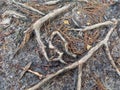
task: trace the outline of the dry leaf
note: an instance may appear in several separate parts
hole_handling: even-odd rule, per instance
[[[68,20],[64,20],[64,24],[69,24],[69,21]]]
[[[80,11],[77,11],[77,14],[80,14]]]
[[[89,22],[86,23],[88,26],[92,24]]]
[[[87,45],[87,50],[89,50],[92,46],[91,45]]]

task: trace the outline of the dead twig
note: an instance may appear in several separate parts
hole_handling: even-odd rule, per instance
[[[43,76],[43,75],[37,72],[33,71],[29,69],[32,63],[33,62],[29,62],[24,68],[21,68],[24,70],[20,75],[19,81],[27,71],[31,73],[36,75],[37,76],[41,79]]]
[[[60,74],[67,71],[75,68],[79,65],[83,65],[87,60],[88,62],[88,60],[101,46],[105,45],[108,41],[110,36],[116,27],[117,21],[118,20],[115,20],[114,25],[109,31],[106,36],[103,40],[96,44],[96,46],[95,46],[89,50],[87,54],[79,60],[73,63],[72,64],[65,67],[59,70],[55,73],[50,75],[41,81],[37,84],[32,87],[27,89],[28,90],[36,90],[37,89],[47,82],[51,79]]]
[[[82,67],[83,65],[82,64],[78,66],[78,79],[77,86],[77,90],[81,90],[81,85],[82,79],[81,81],[82,73]]]
[[[46,15],[44,13],[34,8],[21,3],[17,2],[14,0],[12,0],[13,3],[21,6],[27,9],[31,10],[40,14],[41,15]]]
[[[24,68],[24,70],[20,75],[19,81],[21,79],[26,72],[30,67],[32,63],[33,62],[29,62]]]
[[[33,71],[29,69],[27,71],[33,74],[34,74],[39,77],[40,80],[43,76],[43,75],[37,72]],[[23,68],[23,70],[24,70],[24,69]]]

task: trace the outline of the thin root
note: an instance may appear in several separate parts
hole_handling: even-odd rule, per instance
[[[107,44],[105,44],[106,48],[106,52],[110,61],[112,65],[115,69],[118,75],[120,76],[120,72],[115,63],[110,53],[110,52],[109,48]]]

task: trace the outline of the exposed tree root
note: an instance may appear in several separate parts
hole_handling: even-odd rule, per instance
[[[49,45],[52,45],[53,47],[52,43],[53,42],[51,42],[55,35],[58,35],[62,40],[65,44],[65,50],[67,54],[71,56],[76,57],[76,55],[68,51],[68,46],[67,48],[68,44],[68,43],[65,39],[61,34],[59,31],[53,31],[51,35],[50,41],[51,40],[49,43]]]
[[[61,1],[63,0],[55,0],[53,1],[49,1],[44,3],[44,5],[54,5],[60,2]]]
[[[41,27],[43,26],[45,22],[54,18],[67,10],[73,5],[70,4],[65,6],[64,6],[61,8],[57,9],[52,12],[49,13],[45,16],[37,20],[31,27],[31,28],[26,30],[25,32],[25,36],[22,43],[21,44],[16,51],[14,57],[18,51],[22,48],[23,48],[26,43],[27,43],[30,38],[30,34],[31,34],[33,30],[35,30],[36,38],[37,41],[41,50],[41,51],[45,57],[47,61],[50,61],[47,55],[45,48],[46,47],[43,43],[41,38],[40,31]]]
[[[46,47],[43,43],[41,38],[40,35],[40,31],[37,29],[35,29],[36,39],[38,43],[40,50],[48,62],[49,61],[50,61],[47,54],[45,49]]]
[[[81,85],[82,79],[81,81],[82,73],[82,64],[80,65],[78,65],[78,77],[77,86],[77,90],[81,90]]]
[[[54,46],[53,46],[51,41],[49,41],[49,47],[50,49],[54,49],[57,54],[58,52],[59,56],[58,57],[53,59],[53,61],[60,61],[62,63],[66,64],[66,63],[62,58],[63,52],[61,52]],[[51,39],[52,41],[52,38]]]
[[[92,30],[99,27],[104,26],[110,25],[113,24],[111,21],[108,21],[104,22],[92,25],[93,26],[88,26],[82,29],[77,29],[73,28],[69,30],[80,31],[85,31]]]
[[[106,46],[110,37],[110,36],[116,27],[116,26],[118,22],[119,21],[115,20],[111,23],[115,26],[111,27],[111,28],[104,39],[98,43],[93,47],[89,50],[87,54],[79,60],[73,63],[72,64],[65,67],[61,69],[55,73],[50,75],[41,81],[37,84],[32,87],[27,89],[28,90],[36,90],[37,89],[47,82],[51,79],[58,75],[60,75],[60,74],[72,69],[76,68],[78,65],[82,65],[87,61],[88,61],[91,56],[102,46],[105,45]]]
[[[21,6],[34,12],[36,12],[40,14],[41,15],[46,15],[44,13],[34,8],[21,3],[17,2],[14,0],[12,0],[13,3]]]
[[[66,1],[67,3],[67,0],[52,0],[54,1],[49,1],[44,3],[44,5],[54,5],[59,3],[60,2]],[[89,2],[86,0],[77,0],[80,2]]]

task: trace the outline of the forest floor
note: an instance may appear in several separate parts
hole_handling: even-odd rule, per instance
[[[0,90],[120,90],[120,0],[56,0],[52,1],[48,0],[0,0]]]

